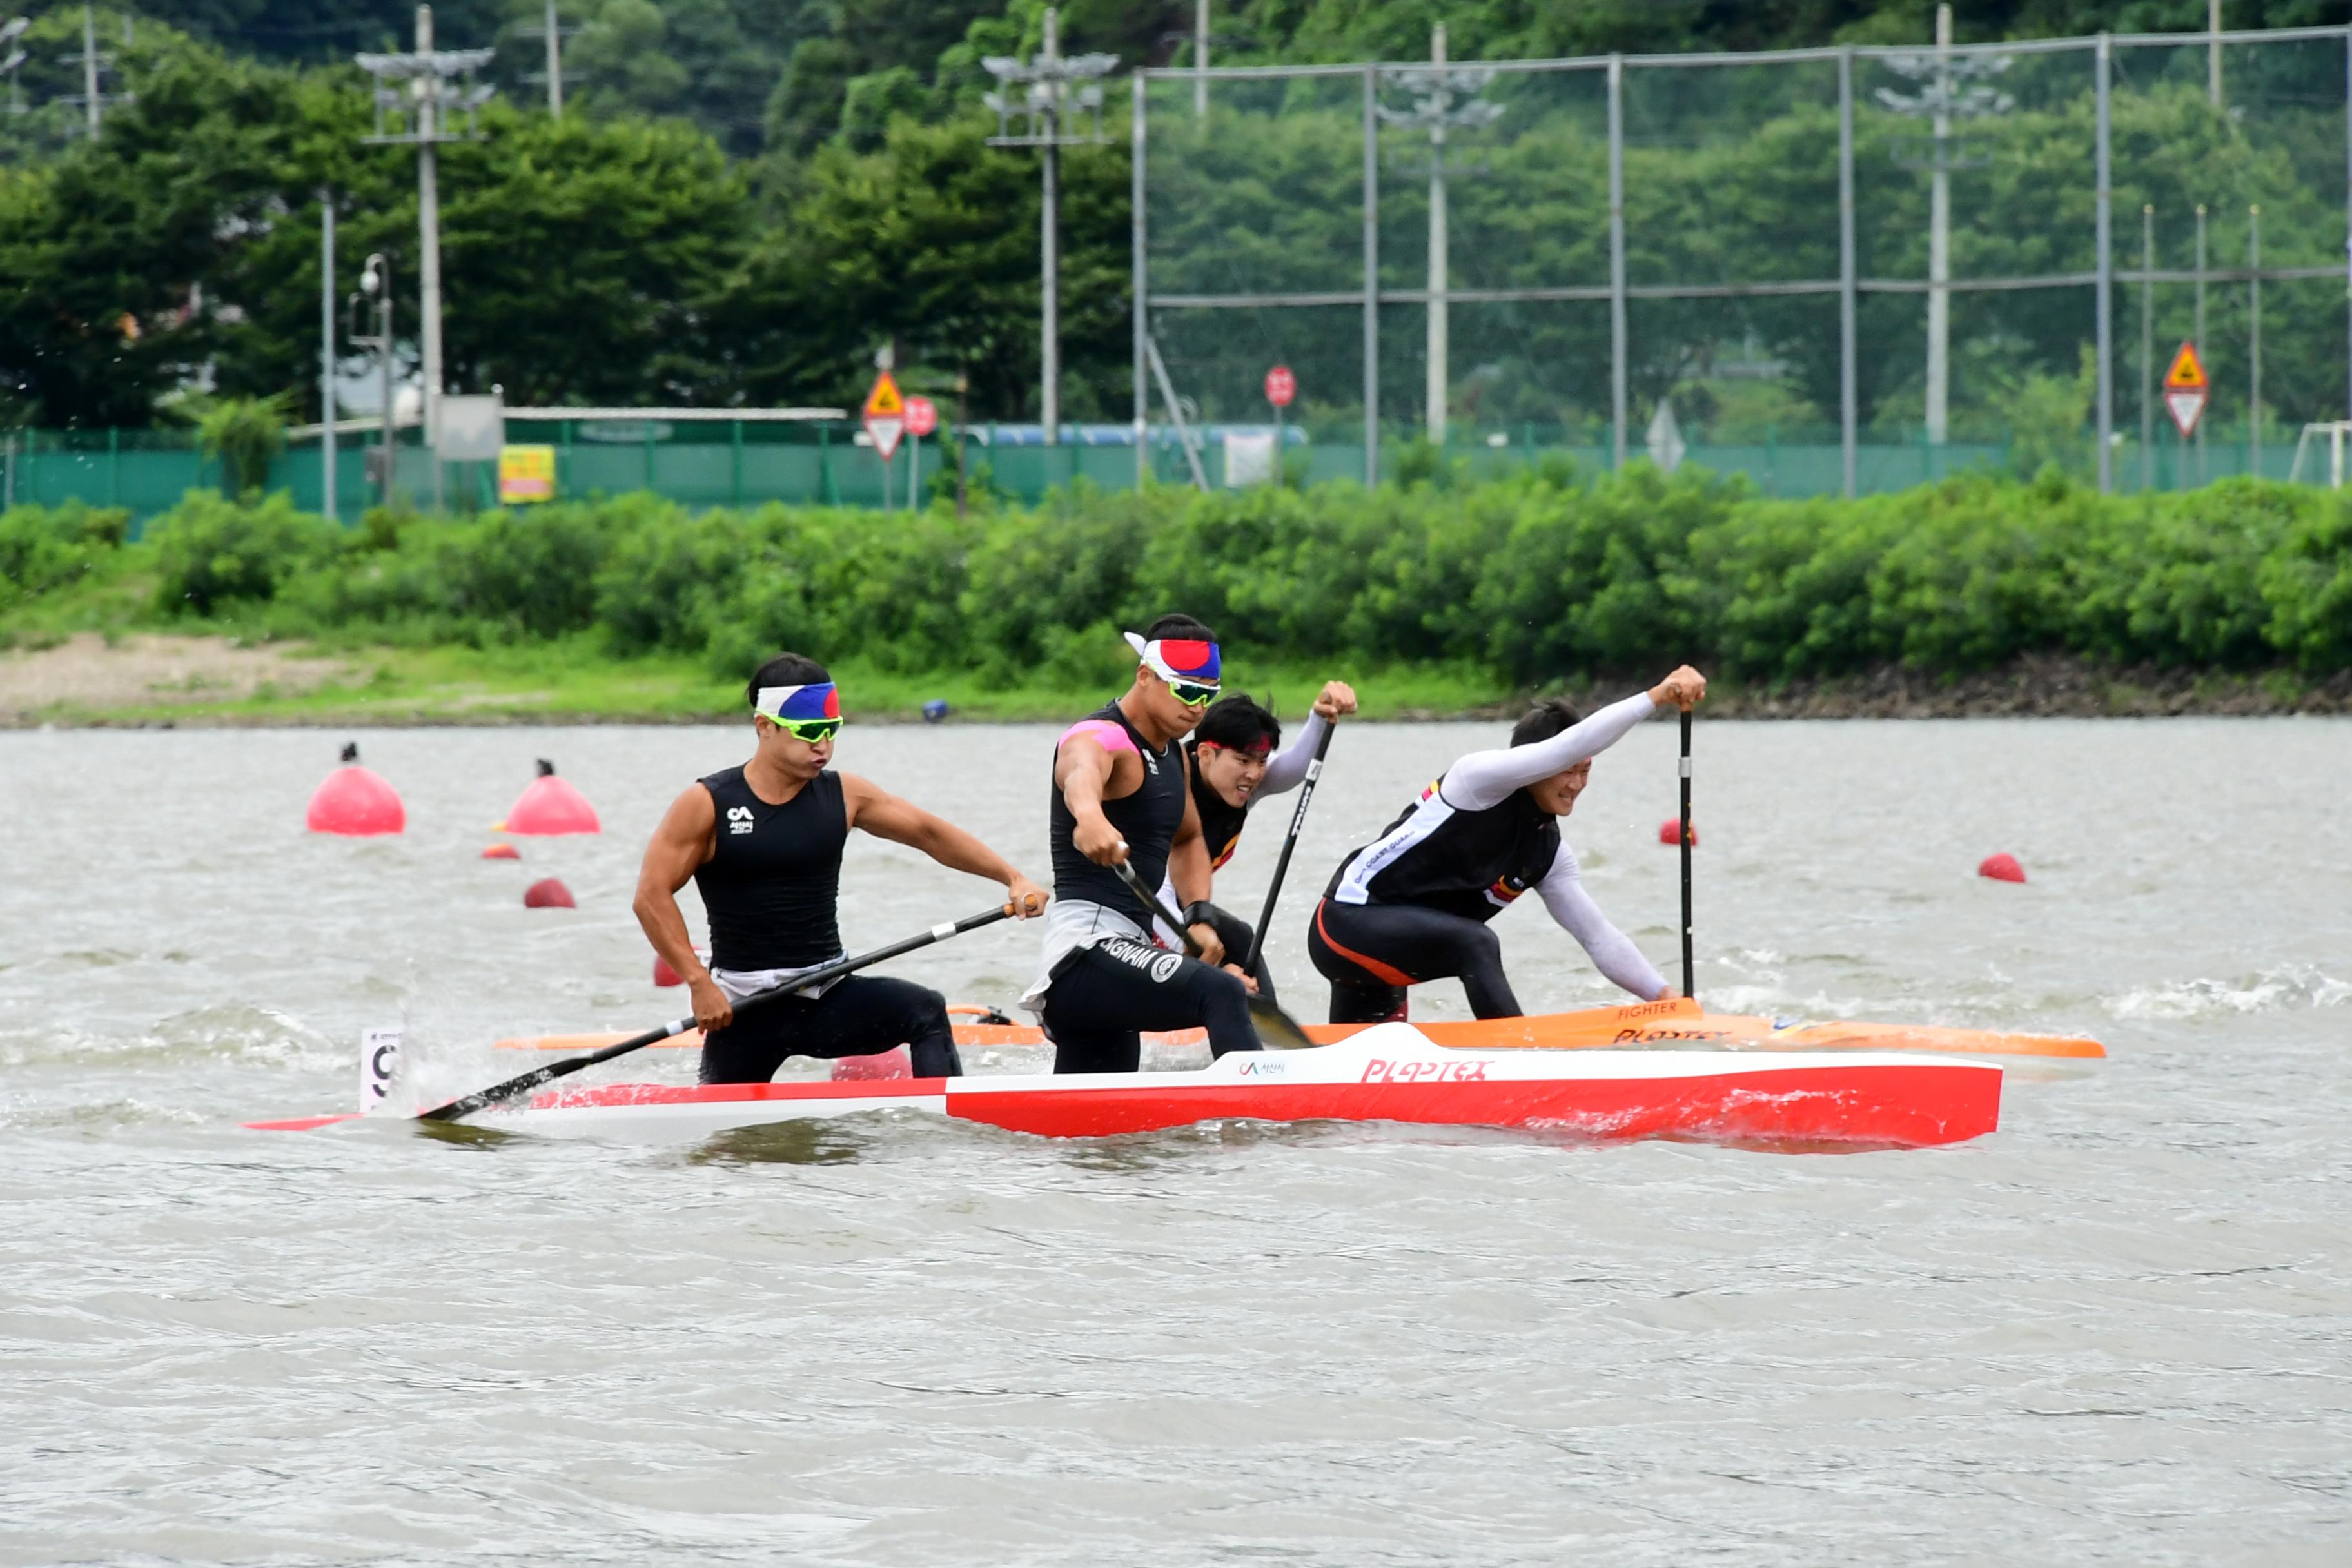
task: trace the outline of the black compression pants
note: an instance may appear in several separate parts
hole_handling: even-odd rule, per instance
[[[1247,994],[1239,977],[1184,955],[1131,938],[1113,937],[1066,955],[1055,968],[1043,1013],[1044,1027],[1055,1047],[1055,1072],[1133,1072],[1140,1067],[1139,1032],[1207,1026],[1213,1055],[1261,1048],[1248,1013]]]
[[[705,1084],[769,1082],[789,1055],[828,1059],[885,1052],[903,1044],[909,1046],[912,1069],[918,1078],[961,1076],[961,1068],[941,994],[914,983],[892,978],[852,975],[840,980],[814,1000],[790,994],[764,1003],[705,1039],[698,1080]]]
[[[1476,1018],[1518,1016],[1522,1013],[1502,966],[1497,939],[1487,924],[1425,907],[1405,904],[1349,904],[1328,899],[1318,903],[1308,930],[1309,953],[1317,970],[1331,982],[1330,1023],[1377,1023],[1404,1017],[1408,986],[1438,978],[1459,977]]]
[[[1210,917],[1206,923],[1212,925],[1224,949],[1223,962],[1240,965],[1247,957],[1255,934],[1253,924],[1212,903],[1201,910]],[[1261,952],[1256,966],[1249,972],[1257,984],[1259,995],[1269,1001],[1275,1000],[1275,986],[1269,973],[1265,956]]]

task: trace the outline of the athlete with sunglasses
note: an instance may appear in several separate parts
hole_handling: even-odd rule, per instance
[[[1056,743],[1048,824],[1055,898],[1046,915],[1043,969],[1021,1005],[1038,1013],[1055,1050],[1056,1072],[1135,1071],[1140,1065],[1139,1031],[1206,1026],[1213,1054],[1259,1048],[1248,1011],[1247,984],[1234,967],[1220,967],[1223,946],[1213,925],[1197,921],[1190,929],[1206,961],[1195,960],[1153,938],[1151,914],[1110,868],[1124,862],[1148,889],[1172,878],[1174,893],[1187,905],[1207,898],[1210,870],[1182,740],[1218,696],[1222,659],[1213,632],[1191,617],[1171,615],[1126,637],[1139,661],[1127,693],[1066,730]]]
[[[961,1073],[942,995],[913,982],[859,973],[799,991],[736,1024],[732,1002],[845,954],[836,924],[843,847],[852,828],[922,850],[940,864],[1005,885],[1008,911],[1024,920],[1044,911],[1047,895],[973,836],[858,777],[828,768],[843,721],[837,690],[822,665],[786,652],[762,664],[747,687],[757,748],[749,762],[691,784],[667,810],[644,857],[634,909],[656,952],[687,981],[705,1041],[698,1077],[703,1083],[765,1082],[791,1054],[824,1058],[876,1054],[908,1044],[916,1077],[952,1077]],[[693,947],[675,894],[692,879],[710,920],[711,963],[707,969]]]

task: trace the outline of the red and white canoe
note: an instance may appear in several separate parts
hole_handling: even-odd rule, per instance
[[[726,1086],[625,1084],[541,1093],[526,1105],[479,1114],[472,1123],[514,1132],[670,1142],[775,1122],[892,1110],[926,1112],[1049,1137],[1088,1137],[1147,1131],[1213,1121],[1346,1121],[1529,1129],[1605,1141],[1659,1137],[1787,1145],[1919,1146],[1958,1142],[1997,1129],[2003,1072],[1996,1064],[1885,1053],[1838,1052],[1745,1057],[1707,1050],[1572,1051],[1524,1047],[1483,1050],[1443,1046],[1412,1025],[1391,1024],[1365,1028],[1333,1045],[1284,1053],[1234,1053],[1198,1070],[1094,1075],[985,1075],[950,1079],[782,1082]],[[306,1130],[347,1118],[248,1123],[264,1130]]]

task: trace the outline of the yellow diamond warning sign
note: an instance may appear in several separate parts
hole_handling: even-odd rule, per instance
[[[871,439],[877,456],[886,463],[891,460],[906,429],[906,403],[891,374],[886,369],[879,374],[864,405],[862,422]]]
[[[2182,342],[2164,380],[2163,401],[2182,438],[2186,440],[2197,425],[2210,395],[2210,382],[2192,342]]]
[[[2168,391],[2206,391],[2209,387],[2209,380],[2192,342],[2184,342],[2180,346],[2164,380],[2164,386]]]

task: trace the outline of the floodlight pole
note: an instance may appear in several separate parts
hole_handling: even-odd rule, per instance
[[[1450,326],[1447,292],[1449,286],[1447,192],[1444,165],[1446,124],[1443,114],[1433,118],[1429,127],[1431,155],[1427,253],[1428,287],[1425,399],[1427,434],[1432,444],[1442,447],[1446,441],[1449,390]],[[1442,79],[1447,50],[1446,28],[1441,21],[1432,28],[1431,63]]]
[[[1952,124],[1948,111],[1951,80],[1949,50],[1952,41],[1952,10],[1949,4],[1938,4],[1936,17],[1937,110],[1931,119],[1932,136],[1927,358],[1925,416],[1929,447],[1945,446],[1948,430],[1950,269],[1950,181],[1946,152]]]
[[[330,522],[337,520],[335,348],[335,216],[331,192],[322,187],[319,193],[322,217],[321,244],[320,343],[321,513]]]
[[[556,0],[547,0],[545,10],[547,100],[550,117],[560,120],[562,113],[562,92],[561,32]]]
[[[1044,113],[1045,138],[1043,152],[1043,196],[1041,205],[1042,296],[1041,300],[1041,405],[1045,444],[1049,447],[1059,445],[1058,259],[1058,92],[1048,98]],[[1042,62],[1049,72],[1059,66],[1057,8],[1050,6],[1045,11]]]
[[[99,56],[95,43],[93,6],[84,4],[82,59],[84,69],[86,120],[88,132],[93,140],[99,135],[101,123],[101,100],[99,86]]]

